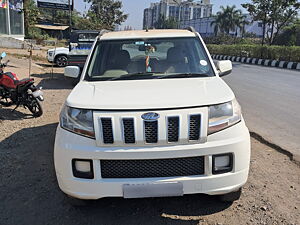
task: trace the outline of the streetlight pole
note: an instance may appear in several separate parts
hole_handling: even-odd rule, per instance
[[[68,0],[69,12],[69,30],[71,35],[72,27],[72,12],[71,5],[71,1],[73,2],[73,0],[72,0]]]

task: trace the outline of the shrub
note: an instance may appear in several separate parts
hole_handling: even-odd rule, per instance
[[[232,56],[247,57],[266,59],[286,61],[289,61],[300,62],[300,47],[298,46],[272,46],[250,45],[214,45],[210,44],[209,43],[208,48],[211,54]]]
[[[50,39],[48,38],[50,37],[46,34],[43,34],[42,30],[38,28],[34,27],[30,27],[28,30],[28,33],[26,37],[28,39],[33,39],[37,41],[39,43],[43,41],[44,40]]]

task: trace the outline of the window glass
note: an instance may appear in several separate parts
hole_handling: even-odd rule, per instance
[[[99,41],[96,46],[92,54],[91,60],[88,66],[86,77],[87,80],[113,80],[125,75],[128,77],[132,74],[131,79],[154,79],[159,78],[162,76],[173,74],[198,74],[209,76],[214,76],[212,68],[203,46],[199,39],[191,37],[192,38],[170,38],[158,39],[136,40]]]

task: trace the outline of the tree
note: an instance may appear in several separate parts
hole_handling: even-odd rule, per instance
[[[120,1],[108,0],[83,0],[86,2],[91,3],[91,6],[87,14],[87,19],[89,19],[91,27],[89,28],[101,30],[102,29],[114,30],[115,26],[116,25],[120,25],[127,19],[128,15],[124,13],[121,9],[122,9],[122,2]]]
[[[39,14],[39,10],[35,4],[34,0],[24,0],[23,13],[24,11],[24,23],[25,31],[25,35],[26,37],[29,33],[30,28],[37,23],[38,18]]]
[[[242,4],[243,7],[248,10],[248,11],[255,21],[261,21],[262,23],[263,31],[262,46],[265,42],[266,38],[269,44],[273,44],[277,37],[282,32],[283,28],[289,24],[294,21],[298,14],[298,11],[300,7],[300,3],[296,0],[251,0],[253,3]]]
[[[154,24],[154,28],[159,29],[176,29],[178,26],[178,24],[175,18],[173,17],[169,17],[171,18],[166,19],[164,15],[161,14],[159,17],[158,21]]]
[[[215,19],[211,24],[211,25],[215,25],[214,30],[216,37],[219,32],[223,33],[230,34],[231,31],[236,33],[237,35],[237,28],[240,28],[242,23],[241,21],[246,19],[245,18],[242,14],[242,10],[236,9],[235,5],[231,6],[227,6],[226,8],[222,6],[221,7],[221,11],[217,12],[217,16],[216,14]]]

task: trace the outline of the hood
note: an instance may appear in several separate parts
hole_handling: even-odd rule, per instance
[[[91,82],[82,81],[75,87],[67,99],[66,104],[71,107],[88,109],[111,110],[145,110],[158,109],[179,108],[212,105],[230,101],[234,98],[234,94],[224,81],[218,77],[211,77],[209,78],[170,79],[159,80],[113,81]]]
[[[67,50],[68,52],[69,48],[61,47],[59,47],[55,49],[54,48],[52,49],[47,50],[50,51],[56,51],[54,50],[59,51],[66,51]]]

